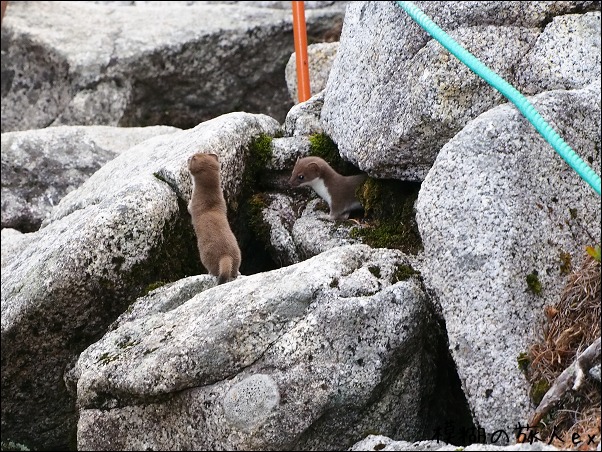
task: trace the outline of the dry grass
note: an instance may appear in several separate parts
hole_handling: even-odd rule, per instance
[[[567,367],[572,364],[576,356],[582,352],[600,336],[601,294],[601,267],[599,262],[587,255],[582,267],[570,275],[566,286],[557,304],[545,307],[546,322],[543,328],[541,341],[531,346],[529,353],[529,365],[527,376],[531,385],[531,393],[537,405],[547,390]],[[553,431],[560,439],[553,440],[552,444],[562,449],[585,450],[594,450],[600,440],[600,411],[601,407],[600,386],[590,378],[586,378],[586,383],[577,391],[572,391],[564,397],[563,403],[545,417],[538,428],[542,438],[551,438]],[[572,443],[573,433],[584,442],[575,445]],[[595,443],[587,445],[588,435],[595,435]]]

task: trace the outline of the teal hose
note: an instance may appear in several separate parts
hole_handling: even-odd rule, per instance
[[[540,115],[530,102],[521,93],[464,48],[439,27],[417,7],[410,1],[397,1],[396,3],[415,21],[443,46],[469,68],[512,102],[537,130],[552,146],[559,155],[600,195],[601,191],[601,180],[591,167],[584,162],[558,134]]]

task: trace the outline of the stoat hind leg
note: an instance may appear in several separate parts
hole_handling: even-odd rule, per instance
[[[333,212],[331,211],[330,215],[327,217],[331,220],[337,221],[343,221],[348,219],[349,215],[349,211],[339,212]]]
[[[219,266],[218,285],[223,284],[232,280],[233,262],[232,257],[228,255],[224,255],[219,262]]]

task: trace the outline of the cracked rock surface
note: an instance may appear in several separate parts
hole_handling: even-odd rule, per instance
[[[395,283],[395,267],[406,260],[399,251],[352,245],[334,248],[304,262],[270,272],[240,277],[230,283],[203,290],[173,309],[141,316],[123,323],[83,352],[67,379],[70,387],[77,390],[77,403],[80,408],[78,443],[79,450],[327,450],[350,444],[377,419],[384,430],[410,438],[424,433],[430,414],[419,410],[420,399],[434,392],[434,363],[423,350],[437,335],[437,329],[419,282],[413,279]],[[192,286],[183,279],[152,299],[142,299],[137,302],[169,305],[161,297],[181,297],[177,285],[187,290]],[[160,418],[161,429],[155,428]]]

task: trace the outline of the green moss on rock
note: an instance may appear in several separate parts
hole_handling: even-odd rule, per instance
[[[256,237],[266,244],[270,244],[270,227],[263,219],[262,211],[267,205],[267,201],[265,195],[262,193],[258,193],[252,195],[248,201],[248,208],[249,218],[248,223],[249,227]]]
[[[535,406],[539,405],[541,401],[547,392],[550,388],[550,384],[544,379],[543,379],[534,383],[531,388],[530,392],[530,396]]]
[[[163,182],[168,183],[168,182],[160,173],[156,172],[154,172],[153,175],[155,178]]]
[[[529,354],[525,352],[521,352],[517,357],[517,363],[519,368],[523,374],[527,375],[530,363]]]
[[[341,156],[337,145],[326,133],[319,133],[309,136],[310,146],[310,150],[309,154],[312,156],[320,157],[330,164],[331,167],[340,174],[345,176],[357,174],[361,172],[352,164],[344,160]]]
[[[139,339],[138,341],[135,340],[125,339],[118,342],[115,345],[121,349],[125,349],[130,348],[139,344],[140,343]]]
[[[2,441],[0,450],[5,451],[28,451],[32,450],[30,449],[26,446],[22,444],[13,442],[11,441]]]
[[[323,133],[312,134],[309,138],[310,144],[310,155],[320,157],[330,162],[341,160],[337,145],[327,134]]]
[[[247,163],[247,167],[245,171],[245,176],[253,178],[265,169],[268,163],[273,158],[273,152],[272,145],[273,137],[263,133],[252,139],[249,145],[249,158]]]
[[[526,278],[527,285],[529,290],[536,295],[540,295],[542,290],[542,286],[538,276],[538,274],[537,270],[533,270],[533,272],[527,275]]]
[[[270,270],[277,267],[269,256],[268,249],[270,242],[270,226],[264,222],[261,212],[267,204],[265,197],[261,192],[262,188],[261,181],[265,179],[263,174],[269,161],[273,158],[272,136],[262,133],[252,139],[248,145],[245,170],[242,176],[242,184],[240,194],[232,209],[229,213],[229,220],[243,254],[240,271],[243,275]]]
[[[416,270],[410,265],[401,264],[397,266],[394,275],[394,282],[404,281],[414,276],[420,275],[420,272]]]
[[[112,355],[107,352],[100,355],[98,359],[97,360],[97,364],[106,365],[113,361],[114,361],[118,359],[118,355]]]
[[[368,178],[357,190],[356,195],[364,207],[366,217],[369,221],[369,225],[352,230],[352,236],[375,248],[390,248],[397,249],[410,254],[416,254],[423,249],[422,241],[420,237],[415,219],[414,205],[420,187],[418,183],[405,182],[396,180],[381,180]]]
[[[560,254],[560,272],[563,274],[569,274],[572,269],[572,259],[571,254],[567,252],[561,251]]]
[[[144,295],[146,295],[154,290],[155,290],[169,283],[165,281],[160,280],[162,281],[156,281],[148,285],[145,290]]]
[[[369,266],[368,269],[375,277],[380,278],[381,276],[381,272],[379,267],[377,266]]]

